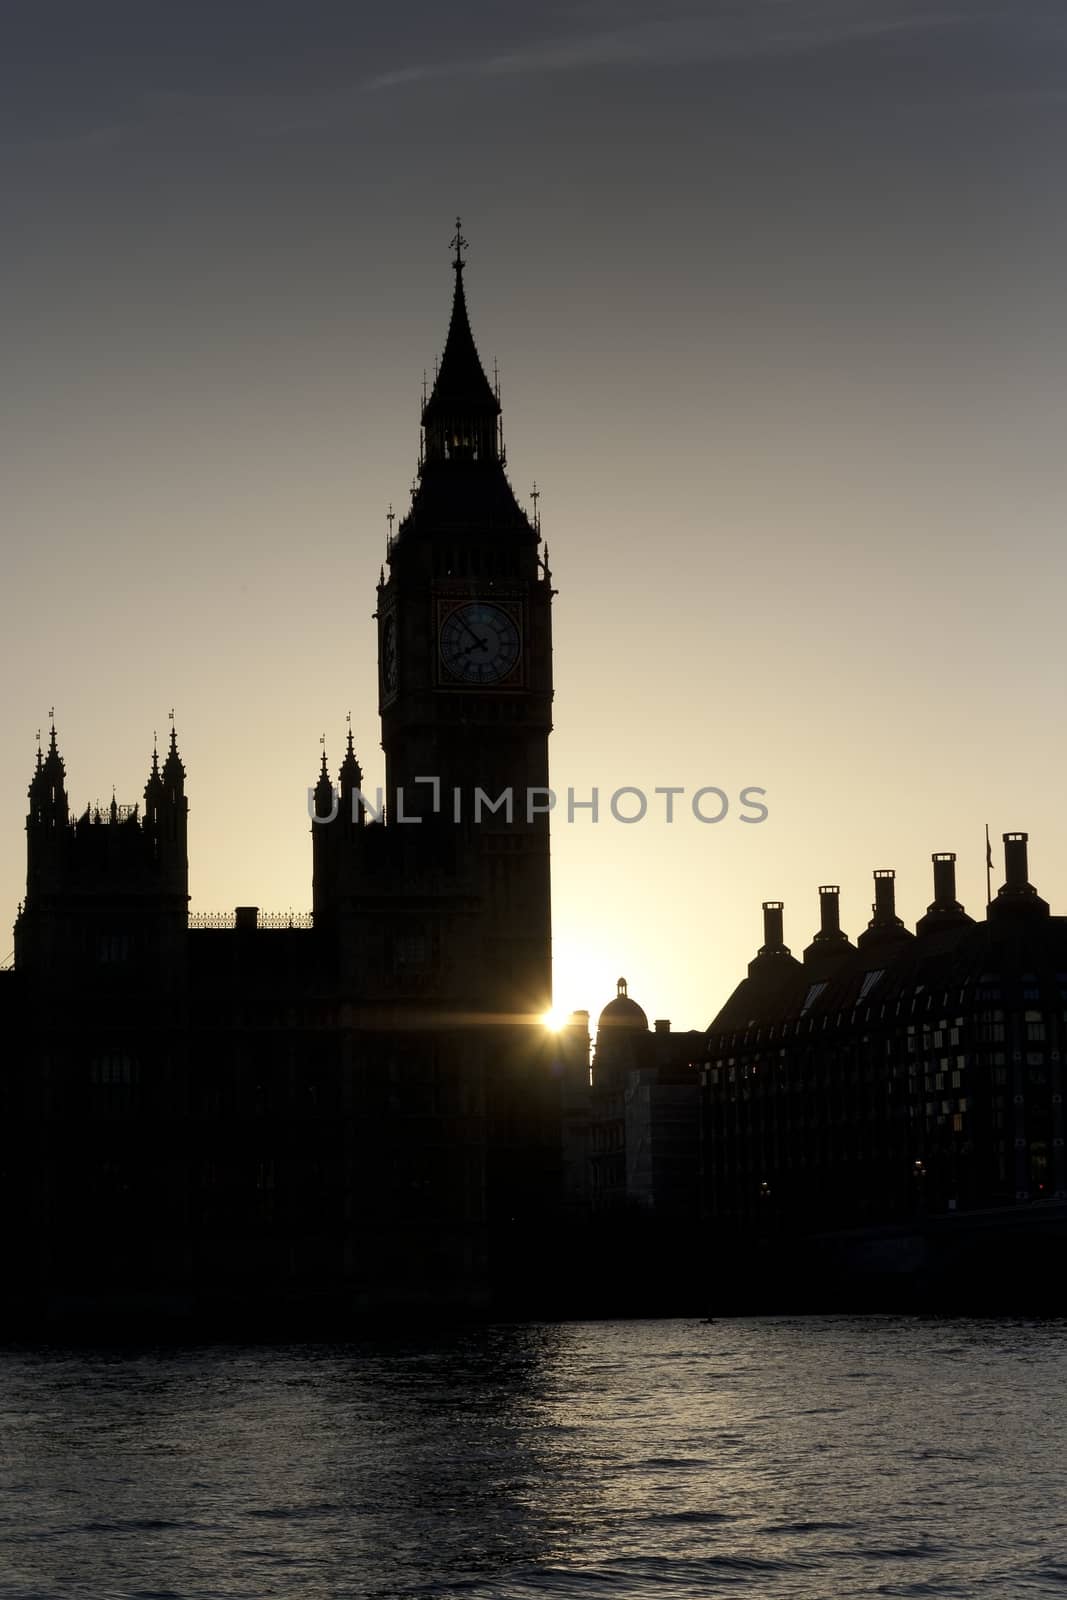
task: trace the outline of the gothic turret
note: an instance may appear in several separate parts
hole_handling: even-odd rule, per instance
[[[67,842],[69,811],[64,762],[58,750],[54,721],[51,726],[48,750],[44,756],[38,742],[35,768],[28,791],[29,807],[27,818],[27,905],[32,905],[36,896],[54,890],[60,878]]]
[[[64,827],[69,817],[69,807],[65,784],[65,766],[58,750],[54,721],[50,729],[50,737],[47,755],[43,756],[38,744],[36,766],[29,789],[30,809],[29,821],[52,828]]]
[[[176,871],[178,881],[174,884],[184,893],[187,886],[187,824],[188,802],[185,795],[185,769],[178,752],[175,727],[171,726],[169,750],[160,774],[162,787],[159,802],[157,829],[158,846],[161,860]]]
[[[152,766],[144,789],[145,811],[144,831],[150,847],[150,857],[161,873],[161,887],[187,900],[188,877],[187,854],[187,821],[188,803],[185,793],[185,769],[178,752],[175,729],[172,724],[168,752],[161,768],[157,748],[153,747]]]
[[[122,1002],[127,1018],[152,995],[165,1008],[181,1004],[185,973],[188,894],[185,775],[172,730],[170,751],[161,768],[155,747],[144,791],[145,806],[119,804],[113,790],[110,805],[90,807],[75,821],[69,817],[64,770],[53,726],[47,755],[39,755],[29,795],[27,896],[16,929],[16,962],[31,983],[47,982],[72,1005],[97,1007],[93,1015],[105,1013],[119,991],[98,989],[99,969],[123,970],[133,987]]]
[[[333,819],[336,803],[336,794],[329,775],[325,746],[322,751],[320,770],[316,784],[313,790],[314,815],[313,826],[316,830]]]
[[[162,774],[166,796],[169,802],[173,803],[184,796],[185,769],[178,753],[175,728],[172,724],[170,735],[170,744],[168,754],[163,766]]]
[[[157,744],[154,740],[151,770],[146,783],[144,793],[146,818],[157,812],[164,795],[164,788],[162,776],[160,770]]]
[[[349,726],[347,737],[347,748],[339,772],[340,807],[347,824],[362,825],[365,820],[365,813],[357,801],[353,807],[353,798],[362,791],[363,777],[362,769],[355,754],[353,736]]]

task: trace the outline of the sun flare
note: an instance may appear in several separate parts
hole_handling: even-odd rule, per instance
[[[541,1020],[546,1029],[552,1032],[558,1032],[563,1029],[569,1020],[569,1014],[562,1008],[555,1006],[542,1014]]]

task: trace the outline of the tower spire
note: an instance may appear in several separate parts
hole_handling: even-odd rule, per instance
[[[351,711],[346,718],[348,724],[345,755],[339,770],[339,790],[342,806],[346,820],[357,820],[353,817],[352,796],[362,790],[363,773],[355,752],[351,721]],[[359,822],[363,822],[364,817],[361,809],[358,815]]]
[[[324,732],[320,737],[321,753],[320,770],[314,791],[315,819],[321,822],[332,820],[336,814],[335,805],[336,796],[329,774],[326,747],[326,737]]]
[[[158,736],[157,730],[153,730],[153,747],[151,768],[144,791],[146,806],[146,816],[150,821],[158,811],[159,804],[163,795],[163,780],[159,765]]]
[[[458,276],[462,271],[464,266],[463,253],[468,247],[468,241],[463,237],[461,218],[457,214],[456,221],[456,233],[450,241],[450,247],[454,248],[453,266]]]
[[[485,373],[472,334],[465,296],[463,273],[463,252],[467,247],[458,217],[456,232],[452,240],[455,281],[452,309],[446,343],[430,396],[423,407],[424,455],[426,461],[440,460],[499,461],[498,424],[500,408],[497,396]]]
[[[183,788],[186,772],[178,751],[173,707],[169,714],[171,726],[168,753],[162,768],[162,778],[172,798],[176,798],[183,793]]]

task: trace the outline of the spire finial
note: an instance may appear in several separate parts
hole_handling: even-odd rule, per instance
[[[540,493],[535,480],[532,487],[531,494],[531,499],[533,503],[534,517],[534,525],[535,531],[540,531],[540,524],[538,504],[540,497]]]
[[[391,545],[393,536],[393,526],[396,515],[390,500],[386,518],[389,529],[388,539]]]
[[[450,241],[450,245],[455,251],[452,264],[457,273],[462,271],[464,264],[462,253],[468,246],[468,241],[463,237],[461,229],[461,219],[457,214],[456,223],[456,233]]]

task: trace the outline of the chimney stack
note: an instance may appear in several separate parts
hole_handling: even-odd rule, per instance
[[[873,943],[883,943],[887,941],[908,942],[914,937],[906,928],[896,912],[895,901],[895,871],[891,869],[878,869],[874,873],[875,900],[872,909],[872,918],[867,928],[857,941],[860,950]]]
[[[955,865],[956,855],[952,852],[937,852],[932,855],[934,887],[934,901],[929,905],[926,915],[917,922],[916,932],[923,935],[949,928],[960,928],[973,925],[973,920],[966,913],[956,897]]]
[[[818,968],[817,976],[828,976],[836,967],[842,957],[852,952],[854,948],[840,927],[839,887],[834,885],[819,886],[820,908],[820,927],[811,944],[805,949],[803,959],[806,968]]]
[[[749,978],[758,976],[774,988],[791,979],[793,973],[801,971],[801,964],[793,958],[789,949],[784,942],[783,919],[783,901],[767,901],[762,903],[763,917],[763,942],[754,958],[748,965]]]
[[[1005,864],[1006,888],[1017,890],[1029,888],[1028,869],[1028,833],[1005,833],[1003,837]]]
[[[1040,897],[1028,878],[1028,834],[1021,832],[1012,832],[1003,834],[1005,866],[1005,883],[999,890],[989,909],[991,915],[997,915],[1006,910],[1028,910],[1044,915],[1049,915],[1049,904]]]
[[[873,906],[874,923],[883,926],[896,926],[900,921],[896,914],[895,903],[895,869],[879,869],[874,872],[875,902]]]
[[[934,884],[934,906],[947,908],[956,904],[955,866],[956,854],[951,852],[934,853],[932,857]]]
[[[783,901],[769,901],[762,904],[764,927],[764,942],[759,952],[759,955],[784,953],[789,954],[784,945],[783,912]]]
[[[835,939],[841,934],[839,915],[839,886],[819,886],[820,904],[820,935],[826,939]]]

